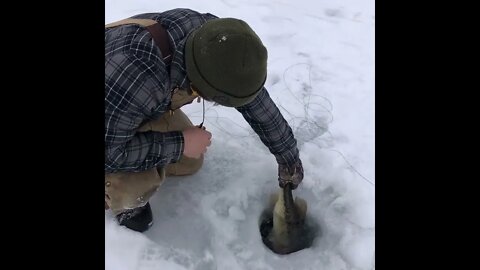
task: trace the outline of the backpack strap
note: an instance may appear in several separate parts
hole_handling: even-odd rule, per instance
[[[150,19],[138,19],[128,18],[122,20],[105,25],[105,28],[111,28],[124,25],[135,24],[142,26],[148,30],[152,37],[156,45],[160,50],[163,56],[163,60],[167,66],[171,63],[173,56],[170,45],[170,40],[167,32],[161,24],[154,20]]]

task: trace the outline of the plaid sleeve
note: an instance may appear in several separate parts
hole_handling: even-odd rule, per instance
[[[255,99],[251,103],[236,108],[243,116],[253,129],[259,136],[261,140],[269,149],[271,153],[275,156],[278,163],[279,164],[290,166],[294,164],[299,158],[299,152],[297,148],[297,143],[291,128],[283,117],[278,108],[270,97],[266,89],[264,87]]]
[[[183,153],[184,141],[183,134],[179,131],[163,133],[157,132],[149,132],[137,133],[136,130],[165,99],[166,88],[162,81],[162,71],[155,62],[138,58],[134,55],[119,54],[106,58],[105,67],[105,172],[110,173],[118,171],[141,171],[178,161]]]

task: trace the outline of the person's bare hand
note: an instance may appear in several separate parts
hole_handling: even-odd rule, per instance
[[[211,145],[211,140],[212,134],[204,129],[195,126],[186,128],[183,132],[184,140],[184,150],[183,154],[188,157],[197,159],[201,157],[202,154],[206,153],[207,147]]]

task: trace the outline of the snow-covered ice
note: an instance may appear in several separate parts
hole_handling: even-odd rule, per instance
[[[230,269],[290,269],[367,270],[374,269],[375,261],[375,99],[374,95],[375,57],[375,13],[373,0],[344,0],[330,1],[296,0],[222,0],[197,1],[191,0],[166,1],[152,0],[106,0],[106,23],[144,12],[157,12],[180,7],[211,13],[221,17],[232,17],[246,20],[262,39],[269,51],[267,89],[292,127],[298,141],[305,172],[304,182],[293,194],[307,200],[309,216],[320,225],[322,233],[311,248],[284,256],[275,254],[263,245],[258,228],[259,217],[267,203],[269,195],[277,190],[277,165],[274,159],[237,110],[206,103],[206,126],[213,134],[212,144],[207,153],[204,166],[197,175],[186,177],[169,178],[151,201],[155,224],[143,235],[117,225],[111,213],[107,211],[105,217],[105,268],[111,270]],[[195,102],[182,108],[196,125],[201,122],[202,105]]]

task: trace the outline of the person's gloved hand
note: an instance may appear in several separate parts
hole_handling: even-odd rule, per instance
[[[298,161],[294,164],[292,166],[282,165],[279,164],[278,171],[278,176],[279,186],[283,189],[286,184],[291,183],[293,189],[296,189],[298,185],[302,182],[304,175],[304,173],[302,163],[300,159],[298,159]]]

